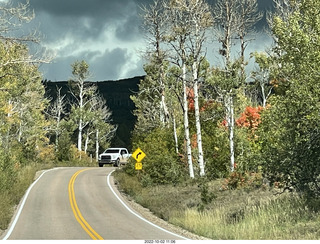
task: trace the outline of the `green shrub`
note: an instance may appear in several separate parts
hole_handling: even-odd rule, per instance
[[[134,148],[141,148],[142,151],[145,152],[146,156],[142,161],[143,167],[141,172],[136,172],[144,183],[145,186],[152,184],[176,184],[184,179],[187,175],[187,168],[185,164],[181,162],[179,157],[174,150],[174,144],[173,135],[172,131],[166,128],[161,129],[156,129],[150,132],[141,142],[135,143]],[[128,166],[127,171],[133,170],[132,166]]]
[[[210,124],[209,122],[203,123],[203,133],[202,133],[204,156],[206,163],[205,168],[206,176],[210,179],[216,179],[222,177],[227,177],[229,170],[228,164],[229,165],[230,156],[228,137],[228,135],[225,128],[222,127],[221,128],[218,121],[218,125],[213,123],[210,120]]]
[[[319,197],[320,187],[320,169],[319,165],[320,155],[320,140],[319,123],[314,121],[319,118],[309,118],[309,115],[305,115],[306,119],[301,118],[298,111],[293,111],[296,113],[289,118],[288,112],[284,113],[278,112],[279,108],[273,107],[264,113],[263,121],[260,129],[259,129],[261,165],[266,176],[272,183],[279,182],[283,183],[285,188],[293,188],[312,197]],[[283,110],[289,106],[282,105],[281,108]],[[299,111],[305,110],[302,106]],[[276,122],[281,120],[281,123]]]

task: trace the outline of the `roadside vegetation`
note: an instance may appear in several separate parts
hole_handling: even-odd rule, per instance
[[[210,8],[205,0],[175,1],[163,0],[144,7],[144,25],[149,46],[146,50],[147,61],[145,68],[147,76],[139,85],[139,91],[132,99],[136,105],[137,122],[132,136],[133,148],[141,148],[146,155],[142,162],[142,171],[134,170],[134,161],[116,175],[122,191],[162,218],[198,234],[214,239],[319,239],[320,151],[319,113],[320,109],[320,52],[319,48],[320,32],[320,15],[314,15],[313,11],[319,12],[320,2],[309,0],[274,0],[275,11],[268,14],[269,31],[273,44],[265,52],[251,52],[249,57],[247,49],[255,35],[255,26],[263,16],[258,10],[257,0],[219,0]],[[223,62],[206,60],[211,38],[222,45],[216,54]],[[255,69],[249,73],[246,68],[250,60],[255,62]]]
[[[122,193],[139,204],[148,209],[157,216],[171,223],[198,235],[211,239],[218,240],[318,240],[320,237],[320,233],[319,229],[320,225],[319,200],[308,200],[297,193],[291,192],[286,192],[282,193],[282,189],[262,185],[258,187],[256,185],[247,186],[243,188],[223,190],[226,183],[225,179],[219,179],[211,181],[197,180],[190,180],[174,185],[170,184],[149,186],[144,186],[138,178],[134,176],[130,176],[122,170],[118,170],[114,175]]]

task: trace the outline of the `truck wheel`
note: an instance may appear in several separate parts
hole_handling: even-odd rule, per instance
[[[120,159],[118,158],[115,163],[114,165],[115,167],[119,167],[120,165]]]
[[[103,164],[101,163],[99,163],[99,167],[103,167]]]

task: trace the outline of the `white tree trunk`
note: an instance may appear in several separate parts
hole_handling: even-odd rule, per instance
[[[234,112],[233,103],[233,99],[231,94],[227,94],[227,114],[227,118],[229,131],[229,135],[230,153],[230,171],[233,172],[234,170]]]
[[[22,123],[20,120],[19,127],[18,140],[18,142],[21,142],[22,134]]]
[[[82,119],[80,119],[79,122],[78,131],[79,129],[78,136],[78,151],[81,151],[82,149]]]
[[[61,116],[61,112],[59,109],[57,119],[56,135],[55,145],[56,153],[58,150],[59,145],[60,129],[60,124]]]
[[[79,152],[82,151],[82,137],[83,123],[82,119],[83,103],[83,98],[84,86],[83,81],[80,81],[79,84],[79,91],[80,89],[79,100],[80,116],[78,128],[79,132],[78,133],[78,150]],[[81,153],[80,156],[81,158]]]
[[[160,120],[163,124],[167,123],[169,116],[169,114],[165,99],[164,91],[162,91],[160,106]]]
[[[186,140],[187,160],[189,167],[189,174],[191,178],[194,178],[194,172],[192,158],[191,144],[189,128],[188,109],[187,89],[186,72],[186,65],[187,64],[183,63],[182,68],[183,90],[183,94],[184,120],[185,140]]]
[[[263,106],[265,109],[266,105],[266,96],[264,87],[264,83],[262,83],[260,82],[261,92],[262,92]]]
[[[89,142],[89,132],[88,134],[87,132],[86,137],[84,148],[84,152],[87,153],[88,146]]]
[[[159,75],[159,82],[161,95],[160,108],[160,120],[164,125],[168,122],[169,118],[169,113],[168,108],[166,102],[166,98],[164,80],[165,80],[164,75],[164,69],[162,64],[160,64]],[[160,51],[158,48],[157,54],[158,52],[158,56],[160,59]],[[161,60],[160,62],[162,62]]]
[[[96,132],[96,141],[95,145],[96,143],[96,147],[95,154],[96,162],[98,162],[99,152],[99,129],[97,129]]]
[[[198,157],[198,162],[200,169],[200,176],[204,176],[205,174],[205,170],[203,153],[202,142],[201,126],[200,117],[199,103],[198,84],[198,74],[197,63],[193,63],[193,69],[194,91],[194,95],[195,115],[196,125],[197,137]]]
[[[269,75],[267,75],[265,71],[262,78],[262,80],[260,80],[260,84],[262,96],[263,102],[263,107],[266,108],[267,102],[268,99],[272,92],[272,88],[269,89],[268,93],[266,93],[265,86],[264,88],[265,84],[268,84]],[[267,72],[267,74],[268,73],[270,72]]]
[[[59,142],[59,138],[61,133],[60,130],[60,123],[62,116],[63,102],[63,98],[61,98],[60,91],[62,89],[59,89],[58,99],[57,110],[57,118],[56,116],[57,121],[56,130],[55,134],[56,134],[55,144],[55,148],[56,152],[58,152]]]

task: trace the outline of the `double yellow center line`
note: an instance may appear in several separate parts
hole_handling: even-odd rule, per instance
[[[84,218],[81,213],[79,209],[75,198],[74,185],[76,179],[79,174],[90,169],[84,169],[76,172],[71,178],[68,188],[70,204],[73,212],[76,219],[89,236],[94,240],[103,240],[103,238],[94,230],[93,229]]]

